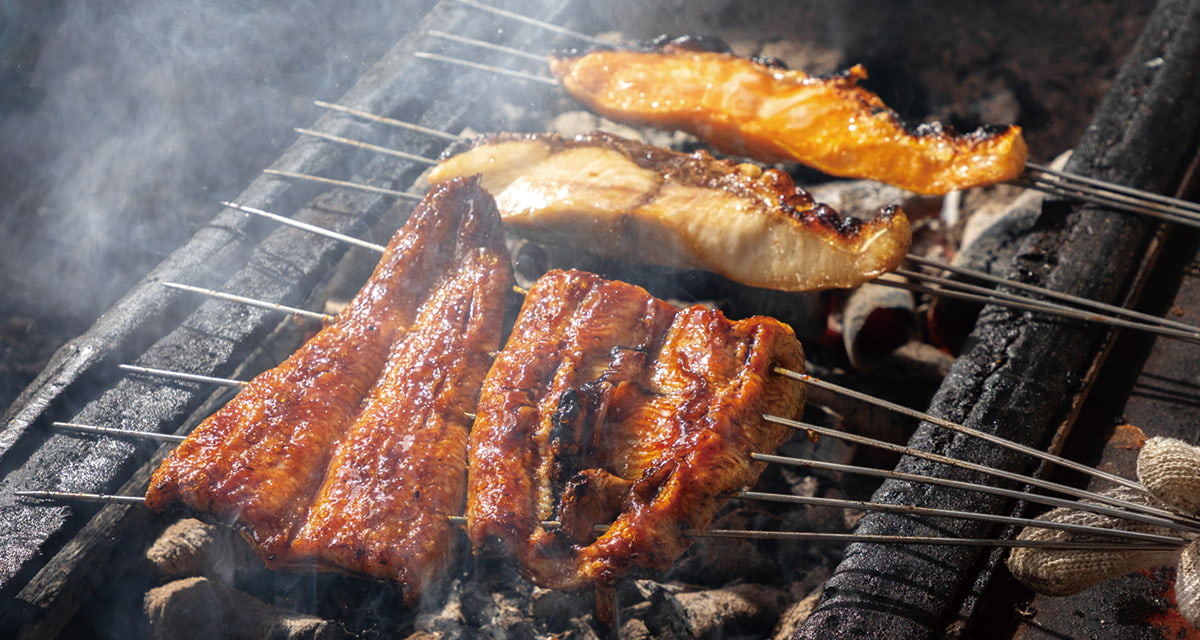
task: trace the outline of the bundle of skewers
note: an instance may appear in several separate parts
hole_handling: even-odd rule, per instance
[[[858,220],[817,202],[785,172],[761,163],[799,162],[832,175],[880,180],[915,192],[935,194],[1006,182],[1183,224],[1198,225],[1200,206],[1028,163],[1019,126],[988,127],[964,136],[938,125],[909,126],[857,82],[866,76],[861,66],[832,76],[809,76],[772,61],[742,59],[704,39],[682,39],[545,57],[552,77],[494,69],[533,82],[551,82],[599,113],[618,121],[686,130],[732,160],[703,151],[685,154],[600,132],[570,138],[553,134],[491,134],[468,139],[449,132],[426,132],[453,141],[442,158],[413,158],[430,165],[428,194],[390,192],[421,203],[386,247],[308,228],[383,254],[374,273],[350,303],[336,315],[315,314],[324,326],[282,364],[242,383],[240,393],[182,440],[155,473],[145,496],[125,496],[156,511],[181,510],[236,528],[270,568],[341,572],[394,581],[410,606],[445,576],[460,543],[479,554],[509,553],[525,578],[548,589],[596,588],[600,619],[612,620],[611,589],[628,573],[664,571],[701,535],[1012,547],[1009,566],[1030,587],[1049,594],[1070,593],[1134,569],[1180,563],[1180,605],[1193,623],[1200,614],[1193,540],[1200,528],[1193,488],[1200,480],[1200,452],[1183,442],[1150,439],[1138,461],[1138,480],[1125,478],[807,375],[803,348],[790,327],[768,316],[735,320],[704,306],[677,307],[634,285],[578,270],[549,270],[527,288],[516,287],[505,237],[638,260],[661,268],[709,270],[742,285],[788,291],[843,289],[873,283],[1200,342],[1198,328],[911,255],[912,228],[900,206]],[[836,393],[1111,483],[1112,491],[1094,492],[802,421],[808,388]],[[709,525],[723,503],[733,497],[987,521],[1025,529],[1012,540],[713,530]],[[1038,519],[750,491],[768,464],[799,466],[955,487],[1054,507]],[[776,448],[798,431],[965,469],[1056,495],[775,455]],[[323,107],[394,126],[417,126],[324,102]],[[275,172],[279,177],[379,190],[320,176]],[[974,284],[901,267],[904,262],[951,271]],[[269,302],[192,288],[243,304],[271,306]],[[293,224],[289,219],[239,203],[228,206]],[[304,134],[361,147],[366,144],[305,129]],[[77,430],[116,434],[102,425],[61,425]],[[458,60],[423,53],[432,63],[464,64]],[[28,497],[62,499],[68,494],[25,492]]]

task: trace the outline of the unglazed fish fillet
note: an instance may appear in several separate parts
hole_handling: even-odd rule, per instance
[[[152,475],[146,504],[157,511],[173,505],[233,525],[251,541],[268,566],[341,571],[397,580],[410,603],[446,568],[456,539],[446,516],[461,515],[465,500],[467,431],[484,372],[500,343],[505,298],[512,285],[511,267],[495,205],[473,178],[449,182],[433,191],[394,236],[370,279],[340,314],[278,367],[257,376],[228,404],[201,423]]]
[[[733,322],[719,312],[699,306],[679,310],[640,288],[578,271],[551,271],[531,287],[511,335],[485,379],[469,449],[468,532],[476,551],[497,546],[514,554],[527,577],[550,589],[610,584],[631,568],[664,569],[689,546],[685,530],[704,528],[727,497],[755,480],[763,467],[750,454],[772,451],[791,435],[788,429],[764,421],[763,413],[794,418],[805,402],[803,385],[772,372],[776,366],[802,371],[804,355],[789,326],[762,316]],[[563,526],[547,530],[540,523],[557,519]],[[593,532],[596,524],[609,525],[602,534]]]
[[[829,207],[818,204],[783,171],[716,159],[703,151],[686,155],[599,132],[573,138],[547,134],[499,134],[480,137],[466,150],[444,159],[428,175],[434,185],[456,177],[479,174],[496,200],[506,225],[534,241],[571,246],[607,256],[663,266],[710,270],[742,284],[792,291],[854,287],[897,267],[912,241],[908,222],[900,208],[888,207],[867,221],[843,217]]]
[[[701,50],[681,40],[648,50],[602,49],[579,55],[550,58],[550,69],[571,96],[612,120],[688,131],[722,152],[768,162],[795,161],[835,176],[869,178],[927,195],[1012,180],[1022,173],[1028,152],[1019,126],[987,127],[962,136],[937,123],[908,127],[877,95],[857,85],[868,74],[860,64],[838,75],[812,76],[760,60],[741,58],[730,53]]]

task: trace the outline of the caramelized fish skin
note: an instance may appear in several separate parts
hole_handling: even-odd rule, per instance
[[[382,567],[396,560],[376,550],[383,540],[372,540],[349,566],[340,547],[328,557],[312,558],[313,549],[292,550],[291,543],[304,524],[322,485],[353,470],[335,468],[376,438],[394,444],[401,429],[414,427],[401,421],[425,410],[434,421],[430,433],[453,434],[463,418],[455,413],[474,404],[475,393],[470,387],[479,356],[498,341],[491,315],[502,302],[482,299],[512,285],[497,214],[490,199],[474,180],[461,180],[434,190],[393,238],[370,279],[342,313],[280,365],[256,377],[234,399],[203,422],[156,470],[147,493],[147,505],[158,511],[173,505],[235,526],[252,542],[269,566],[288,566],[317,561],[339,570],[408,579],[405,568]],[[386,483],[420,482],[430,490],[430,504],[462,502],[461,482],[430,483],[418,472],[394,474],[398,448],[376,450],[372,472],[396,477],[375,480]],[[408,360],[430,351],[430,343],[465,326],[463,361],[439,361],[417,371],[403,372]],[[380,381],[402,382],[408,391],[421,386],[421,375],[445,381],[427,387],[419,408],[400,409],[397,400],[412,400]],[[342,497],[343,522],[353,522],[383,488],[374,484],[375,492]],[[450,460],[454,440],[418,454]],[[363,433],[373,426],[379,433]]]
[[[463,253],[457,273],[449,277],[422,306],[412,328],[395,345],[382,376],[366,398],[361,412],[335,451],[330,468],[306,522],[291,546],[291,562],[307,563],[394,580],[404,585],[407,602],[411,605],[426,586],[448,571],[458,531],[448,518],[464,513],[467,475],[466,457],[467,439],[482,380],[501,341],[506,296],[514,284],[497,212],[482,216],[492,227],[481,233],[487,245]]]
[[[598,50],[578,56],[550,58],[551,70],[571,96],[610,119],[688,131],[721,151],[766,162],[797,161],[832,175],[879,180],[923,194],[942,194],[953,190],[1002,182],[1018,177],[1023,169],[1028,151],[1019,126],[997,127],[960,135],[938,124],[909,128],[875,94],[857,85],[867,74],[861,64],[832,76],[813,76],[723,52],[703,51],[670,43],[654,50]]]
[[[705,527],[726,497],[756,479],[763,466],[751,460],[750,453],[773,451],[791,432],[762,420],[763,413],[792,417],[803,407],[803,386],[771,373],[774,365],[803,370],[803,354],[789,327],[765,317],[730,322],[720,312],[699,307],[676,310],[637,287],[578,272],[550,272],[531,288],[511,337],[486,378],[469,450],[468,531],[476,550],[496,545],[513,551],[526,575],[541,587],[574,588],[594,583],[610,584],[631,568],[665,569],[688,547],[683,530]],[[575,446],[560,446],[571,438],[554,429],[566,396],[578,409],[568,412]],[[539,519],[559,518],[565,526],[552,530],[540,528]],[[609,530],[596,539],[589,526],[611,521]],[[588,366],[579,366],[581,352],[594,354]],[[585,290],[568,301],[559,292]]]
[[[509,544],[525,564],[537,561],[537,553],[522,541],[543,542],[556,534],[542,530],[538,522],[552,517],[557,496],[552,493],[558,457],[553,440],[561,395],[601,375],[613,347],[645,345],[669,324],[674,308],[648,296],[617,295],[636,286],[606,281],[586,273],[553,271],[542,277],[528,294],[509,342],[498,355],[486,377],[469,449],[468,533],[475,549],[487,546],[493,539]]]
[[[899,266],[911,242],[910,226],[902,211],[894,207],[882,210],[866,221],[846,217],[816,202],[783,171],[716,159],[705,152],[685,154],[645,145],[600,131],[570,139],[551,134],[494,134],[475,139],[469,148],[445,158],[428,176],[434,184],[454,177],[481,174],[486,188],[495,195],[506,226],[539,243],[572,245],[588,251],[623,259],[635,254],[642,262],[687,269],[706,269],[747,285],[794,291],[856,286]]]

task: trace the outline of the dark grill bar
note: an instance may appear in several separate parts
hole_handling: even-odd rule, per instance
[[[171,255],[84,334],[63,348],[2,418],[0,444],[0,635],[59,638],[80,610],[104,599],[125,569],[136,566],[122,547],[144,548],[165,523],[138,506],[63,504],[17,499],[14,490],[48,490],[139,495],[166,447],[55,432],[49,423],[61,421],[183,434],[233,394],[231,390],[121,371],[120,363],[245,379],[281,360],[315,325],[279,314],[164,287],[160,282],[178,282],[311,309],[359,284],[343,281],[347,273],[364,275],[375,258],[345,245],[227,208]],[[1152,348],[1175,358],[1162,375],[1187,381],[1195,345],[1114,334],[1100,327],[989,307],[983,311],[963,350],[934,399],[930,413],[1035,447],[1061,450],[1088,463],[1104,445],[1103,426],[1085,422],[1092,415],[1111,415],[1093,405],[1131,394],[1132,376]],[[1021,610],[1031,598],[1002,569],[1004,551],[975,547],[851,544],[798,638],[1019,637]],[[537,52],[583,44],[528,24],[488,16],[462,3],[443,0],[337,103],[444,131],[541,131],[557,112],[578,108],[554,87],[414,57],[417,51],[466,51],[426,33],[439,31]],[[1092,120],[1067,169],[1160,194],[1183,189],[1200,137],[1200,5],[1182,0],[1161,1],[1096,113],[1075,116]],[[1176,305],[1192,314],[1200,307],[1190,292],[1187,267],[1195,258],[1195,232],[1092,206],[1050,199],[1008,277],[1115,304],[1127,303],[1159,314]],[[425,165],[304,135],[293,146],[233,200],[357,237],[385,240],[411,207],[407,199],[282,177],[288,173],[310,174],[416,193]],[[415,131],[384,127],[331,110],[307,129],[434,158],[447,141]],[[1028,511],[1002,498],[887,480],[875,495],[875,501],[1010,515]],[[1026,457],[924,424],[908,443],[915,447],[1007,470],[1032,474],[1038,466]],[[862,518],[858,533],[888,535],[949,535],[978,539],[1012,534],[988,523],[877,513]],[[531,0],[503,4],[514,12],[593,33],[594,25],[578,24],[579,4],[563,0]],[[1198,416],[1172,409],[1146,413],[1165,424],[1145,425],[1149,431],[1195,438],[1186,428]],[[903,458],[897,470],[988,483],[995,480],[921,460]],[[1047,612],[1037,623],[1052,628],[1075,615],[1062,600],[1037,599]],[[1089,621],[1122,612],[1120,598],[1083,604]],[[540,74],[536,64],[495,53],[485,61]],[[1119,637],[1144,637],[1145,624],[1121,626]],[[278,589],[307,589],[314,583],[282,577]],[[355,597],[389,602],[385,587],[377,587]],[[801,574],[807,567],[785,565],[776,570]],[[630,31],[650,28],[642,24],[615,24]],[[1126,595],[1145,588],[1121,582]],[[1180,396],[1196,389],[1180,382]]]

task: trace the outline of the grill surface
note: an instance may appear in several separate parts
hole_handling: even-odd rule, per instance
[[[21,629],[32,636],[53,636],[110,571],[114,547],[151,527],[149,515],[137,507],[52,506],[13,499],[13,490],[38,489],[135,494],[143,489],[150,451],[122,441],[50,435],[49,421],[60,420],[183,433],[226,396],[206,386],[119,373],[114,365],[125,362],[220,376],[253,373],[295,344],[300,334],[273,314],[166,290],[156,282],[169,280],[234,291],[252,297],[302,306],[320,298],[331,270],[346,254],[342,244],[225,210],[82,336],[63,349],[8,413],[0,437],[0,519],[8,524],[0,534],[1,631]],[[1075,414],[1102,363],[1109,336],[1097,328],[1042,320],[991,308],[983,313],[966,351],[935,400],[933,413],[1037,446],[1045,446]],[[1200,7],[1169,0],[1160,5],[1074,157],[1072,170],[1153,191],[1168,192],[1177,184],[1197,138],[1198,103],[1194,61],[1200,59]],[[949,634],[957,623],[986,619],[979,600],[1001,555],[983,550],[854,545],[828,586],[825,599],[800,637],[929,637]],[[513,109],[499,110],[486,97],[503,92],[509,83],[491,74],[458,71],[412,59],[413,51],[436,48],[422,35],[402,41],[341,100],[343,104],[445,130],[537,130],[562,98],[554,89],[528,84]],[[1021,279],[1108,301],[1121,300],[1131,288],[1158,227],[1124,215],[1051,202],[1012,274]],[[237,201],[355,235],[379,226],[389,230],[408,208],[372,195],[264,177],[253,182]],[[390,188],[406,189],[423,168],[391,157],[355,154],[333,143],[301,139],[271,168],[346,178]],[[545,32],[508,22],[503,29],[456,4],[443,1],[423,20],[424,27],[543,51]],[[432,157],[441,143],[413,133],[387,132],[330,114],[311,127]],[[889,482],[875,499],[1005,513],[1015,507],[976,496]],[[1018,471],[1029,471],[1029,461],[922,427],[910,445]],[[893,516],[871,515],[859,529],[866,533],[923,533],[927,526]],[[512,6],[513,11],[567,25],[570,3],[548,0]],[[996,534],[975,523],[945,523],[942,533],[978,537]],[[947,475],[927,463],[904,459],[902,470]]]
[[[930,413],[1032,446],[1045,447],[1060,428],[1069,428],[1104,358],[1107,336],[1099,327],[1067,324],[998,309],[983,312],[969,341],[934,400]],[[1161,2],[1069,163],[1066,170],[1158,193],[1172,193],[1195,153],[1200,124],[1200,94],[1196,80],[1196,60],[1200,60],[1200,6],[1186,2]],[[946,635],[980,604],[974,589],[985,582],[1000,554],[977,548],[931,548],[852,544],[834,576],[826,583],[825,598],[799,636],[806,638],[855,637],[923,638]],[[1037,228],[1023,243],[1009,277],[1102,301],[1121,303],[1148,254],[1154,223],[1093,207],[1051,201],[1045,206]],[[982,446],[973,438],[951,435],[927,423],[912,437],[911,446],[1024,474],[1035,470],[1027,457]],[[877,501],[1008,514],[1014,506],[991,497],[890,481],[874,495]],[[878,512],[862,519],[860,533],[920,535],[930,525]],[[988,478],[915,459],[904,459],[897,470],[981,482]],[[988,538],[1000,532],[976,521],[940,522],[938,534]]]

